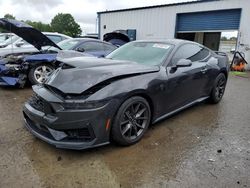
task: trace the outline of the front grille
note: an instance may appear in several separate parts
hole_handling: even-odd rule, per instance
[[[47,114],[52,112],[52,108],[51,108],[50,104],[36,94],[34,94],[28,101],[29,104],[34,108],[39,111],[43,112]]]
[[[68,135],[67,139],[74,140],[83,140],[88,141],[92,140],[94,136],[90,130],[88,129],[90,128],[80,128],[82,129],[77,129],[67,130],[64,132]]]

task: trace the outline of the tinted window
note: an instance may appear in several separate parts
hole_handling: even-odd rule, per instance
[[[176,64],[180,59],[188,59],[192,61],[192,62],[199,61],[204,59],[209,55],[209,51],[206,49],[200,46],[193,44],[185,44],[179,48],[175,54],[172,59],[172,64]]]
[[[86,53],[87,52],[102,51],[104,51],[103,43],[97,42],[86,42],[81,45],[79,47],[84,49]]]
[[[79,42],[80,44],[80,40],[74,39],[66,39],[68,40],[64,40],[60,42],[57,44],[61,49],[66,50],[71,50],[75,48],[78,44]]]
[[[141,64],[150,65],[158,65],[162,63],[167,56],[171,50],[173,46],[171,44],[156,42],[130,42],[117,49],[107,56],[107,58],[109,58],[117,60],[126,60],[136,62]]]
[[[105,51],[110,52],[115,50],[117,48],[115,46],[107,44],[103,44],[104,48]]]
[[[61,36],[51,35],[47,35],[47,37],[55,43],[57,43],[61,41],[62,41],[62,37]]]

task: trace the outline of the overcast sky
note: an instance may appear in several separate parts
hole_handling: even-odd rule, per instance
[[[83,31],[87,33],[91,32],[95,32],[96,24],[96,19],[97,15],[96,12],[101,11],[119,9],[135,7],[148,6],[153,5],[166,4],[180,2],[189,1],[191,0],[0,0],[0,17],[3,17],[7,13],[14,15],[18,20],[22,20],[41,21],[45,23],[50,23],[52,18],[58,13],[68,13],[72,14],[75,19],[80,25]]]

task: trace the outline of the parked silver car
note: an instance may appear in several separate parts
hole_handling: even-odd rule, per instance
[[[12,33],[1,33],[0,36],[0,48],[4,48],[13,43],[20,38],[21,37],[19,37]]]
[[[0,58],[2,58],[6,56],[11,54],[22,53],[29,53],[38,52],[38,50],[31,44],[26,41],[22,38],[13,34],[13,37],[9,38],[2,46],[2,49],[1,46],[1,42],[0,45]],[[51,40],[55,43],[61,42],[62,41],[66,39],[70,39],[71,37],[68,36],[63,34],[52,32],[43,32],[44,36],[45,35]]]

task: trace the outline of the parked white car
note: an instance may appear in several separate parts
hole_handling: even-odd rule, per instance
[[[4,46],[1,49],[1,43],[0,46],[0,57],[2,57],[10,54],[21,53],[25,53],[30,52],[32,53],[38,51],[35,47],[20,37],[13,35],[14,36],[8,39],[8,44]],[[72,38],[66,35],[54,32],[43,32],[44,36],[45,35],[51,40],[55,43],[61,42],[62,41],[66,39],[68,39]]]
[[[9,44],[13,43],[20,38],[21,37],[19,37],[16,35],[12,33],[0,33],[0,48],[4,48],[8,46]]]

